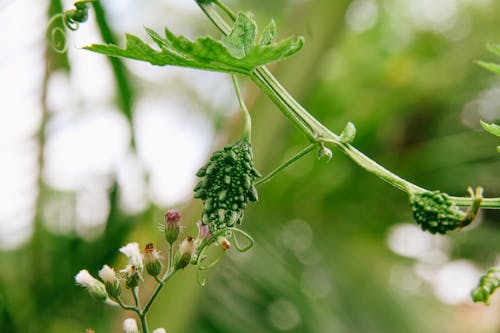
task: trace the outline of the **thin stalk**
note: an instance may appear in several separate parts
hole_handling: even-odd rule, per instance
[[[236,19],[236,15],[235,15],[234,11],[233,11],[227,6],[225,4],[218,0],[214,0],[214,3],[222,9],[233,21]]]
[[[125,310],[128,310],[133,311],[140,315],[140,311],[139,308],[132,306],[124,304],[120,297],[115,298],[115,299],[119,305],[119,306]]]
[[[240,107],[244,114],[244,125],[242,137],[243,138],[247,139],[249,142],[251,139],[251,117],[249,112],[242,97],[237,79],[236,75],[232,75],[232,80],[235,91]]]
[[[147,323],[146,315],[147,314],[143,313],[139,315],[143,332],[144,333],[149,333],[149,329]]]
[[[132,292],[136,306],[138,310],[138,314],[140,319],[143,333],[149,333],[149,331],[146,318],[147,312],[146,312],[142,309],[141,309],[139,293],[139,289],[138,287],[134,287]]]
[[[428,190],[401,178],[366,156],[350,144],[341,142],[338,136],[327,128],[315,118],[292,97],[288,92],[270,72],[264,65],[253,70],[250,77],[268,96],[286,117],[295,124],[308,139],[313,143],[327,142],[343,152],[362,168],[380,178],[395,187],[409,194],[424,192]],[[214,7],[213,4],[206,4],[197,2],[206,15],[223,34],[227,35],[231,32],[231,28]],[[485,198],[481,203],[481,208],[500,209],[500,198]],[[471,206],[474,200],[469,197],[458,197],[450,196],[450,200],[458,206]],[[219,1],[215,4],[220,5]]]
[[[140,305],[139,294],[138,296],[139,291],[138,287],[134,287],[132,291],[132,292],[136,306],[140,311],[141,309]]]
[[[166,272],[166,274],[170,273],[173,270],[174,266],[174,257],[173,244],[170,244],[169,249],[168,266]]]
[[[272,179],[275,175],[308,153],[314,149],[316,145],[316,143],[311,143],[292,157],[282,164],[275,169],[265,177],[256,182],[255,183],[256,186],[263,184],[267,182]]]

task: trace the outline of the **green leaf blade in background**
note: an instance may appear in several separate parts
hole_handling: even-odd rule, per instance
[[[481,126],[489,133],[493,135],[498,136],[500,137],[500,126],[493,123],[489,124],[482,121],[481,122]]]
[[[495,44],[491,43],[487,45],[487,49],[491,52],[499,56],[500,56],[500,44]]]
[[[480,61],[476,61],[476,63],[484,68],[497,74],[500,74],[500,65],[495,63]]]

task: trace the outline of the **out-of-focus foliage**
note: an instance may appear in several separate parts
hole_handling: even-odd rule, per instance
[[[490,310],[463,300],[453,306],[437,300],[440,267],[465,259],[481,267],[491,265],[500,251],[500,214],[496,211],[484,211],[479,227],[450,234],[441,252],[419,257],[400,258],[387,245],[388,233],[400,224],[412,221],[407,196],[361,170],[336,151],[328,164],[320,162],[311,154],[259,188],[260,202],[247,208],[244,227],[256,239],[256,246],[247,254],[230,253],[209,275],[206,288],[198,287],[194,274],[189,268],[174,278],[151,313],[151,327],[165,326],[169,332],[448,332],[486,333],[499,331],[495,299]],[[493,148],[497,138],[480,131],[479,118],[489,122],[500,118],[498,78],[473,63],[475,59],[490,59],[484,44],[499,41],[499,0],[464,1],[453,0],[429,1],[404,0],[276,1],[253,0],[232,2],[233,7],[254,11],[259,24],[274,17],[283,34],[304,35],[306,42],[300,54],[272,68],[284,85],[316,116],[329,127],[339,132],[349,120],[358,128],[354,145],[379,162],[419,185],[453,194],[464,194],[468,185],[483,185],[486,196],[500,196],[498,177],[500,161]],[[93,301],[74,284],[73,277],[82,267],[94,273],[104,264],[116,263],[119,247],[132,239],[143,243],[160,239],[161,235],[153,226],[165,207],[157,207],[150,203],[145,211],[131,216],[122,212],[118,205],[119,191],[115,185],[109,194],[110,212],[103,233],[91,242],[77,235],[58,235],[46,228],[43,214],[37,214],[35,234],[29,244],[18,250],[0,253],[0,329],[1,333],[62,332],[82,332],[90,326],[98,332],[119,332],[120,318],[117,311]],[[256,88],[249,86],[248,98],[253,118],[253,142],[256,165],[259,170],[268,171],[306,144],[304,139]],[[185,232],[192,232],[200,207],[199,203],[187,203],[183,206],[185,221],[192,222]],[[49,55],[50,70],[59,68],[72,69],[67,59]],[[42,209],[55,192],[43,185],[37,209]],[[198,35],[205,35],[208,24],[193,22],[193,26],[204,25]],[[138,75],[135,89],[140,93],[143,83]],[[164,25],[169,26],[169,13],[165,13]],[[199,22],[207,20],[200,11]]]

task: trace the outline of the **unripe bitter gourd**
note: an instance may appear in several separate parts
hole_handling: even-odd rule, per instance
[[[437,233],[444,234],[449,231],[457,229],[463,225],[463,219],[465,214],[459,210],[456,206],[452,204],[446,194],[437,191],[414,194],[411,198],[411,205],[413,216],[424,231],[428,231],[433,234]]]
[[[213,153],[208,163],[198,170],[196,174],[201,179],[194,188],[194,197],[203,200],[202,223],[208,225],[211,233],[231,227],[241,223],[243,218],[244,212],[248,201],[254,202],[258,200],[258,195],[254,183],[255,179],[260,176],[259,172],[253,167],[253,157],[250,142],[246,139],[242,139],[232,144],[227,146],[222,150]]]

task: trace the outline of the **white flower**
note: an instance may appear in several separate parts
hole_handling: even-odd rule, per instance
[[[87,288],[93,286],[96,282],[96,280],[87,270],[83,269],[75,276],[75,282],[80,285]]]
[[[120,252],[127,256],[129,260],[129,264],[133,265],[138,271],[142,271],[143,269],[143,265],[141,253],[138,243],[134,242],[135,243],[129,243],[125,246],[120,248]]]
[[[105,264],[99,272],[99,277],[106,283],[114,283],[116,278],[115,272],[112,268]]]
[[[179,247],[179,252],[180,250],[181,255],[186,255],[184,254],[191,255],[194,251],[194,245],[193,238],[190,236],[187,237],[187,238],[183,240]]]
[[[128,318],[123,321],[122,327],[125,333],[139,333],[136,321],[132,318]]]
[[[167,333],[165,329],[163,328],[158,328],[152,331],[154,332],[151,333]]]
[[[142,276],[140,272],[133,265],[129,264],[123,269],[119,271],[124,274],[126,285],[127,288],[131,289],[137,286],[142,278]]]
[[[75,277],[75,282],[80,285],[86,288],[90,295],[95,298],[101,301],[105,301],[107,298],[107,293],[104,284],[103,284],[92,276],[88,271],[84,269],[79,272]]]

